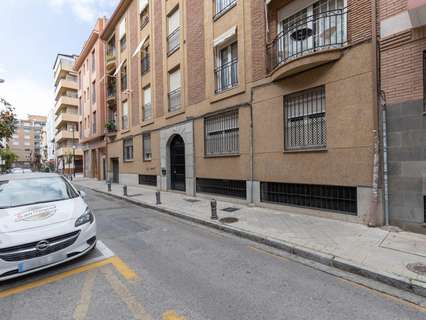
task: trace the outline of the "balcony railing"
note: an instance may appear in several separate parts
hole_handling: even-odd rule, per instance
[[[226,12],[236,5],[237,1],[238,0],[216,0],[215,11],[214,19],[216,19],[223,15]]]
[[[268,53],[268,66],[269,72],[279,66],[299,57],[317,52],[323,50],[328,50],[343,47],[347,42],[347,9],[344,8],[320,13],[298,20],[295,24],[278,34],[271,44],[267,47]]]
[[[173,112],[178,111],[181,107],[181,90],[180,88],[168,93],[168,110],[169,112]]]
[[[148,72],[149,72],[150,68],[150,57],[148,53],[145,53],[145,54],[141,61],[141,74],[142,76]]]
[[[152,107],[151,103],[148,103],[143,106],[143,121],[146,121],[152,119]]]
[[[175,51],[180,47],[180,28],[178,27],[167,37],[168,51],[167,51],[169,55],[173,53]]]
[[[116,88],[115,86],[111,87],[113,86],[107,88],[107,99],[112,99],[116,97]]]
[[[215,69],[216,84],[216,88],[215,93],[219,93],[223,91],[231,89],[238,85],[238,59],[234,59],[227,63],[226,63]]]
[[[142,30],[149,22],[149,16],[147,15],[141,14],[140,19],[140,29]]]
[[[107,47],[106,52],[106,62],[108,63],[112,61],[115,61],[117,55],[116,54],[116,48],[114,47]]]

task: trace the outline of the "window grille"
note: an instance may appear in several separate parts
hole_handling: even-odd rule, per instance
[[[202,193],[218,194],[221,195],[245,199],[246,197],[246,181],[242,180],[234,180],[218,179],[200,178],[196,178],[196,191]]]
[[[305,207],[323,209],[346,213],[352,215],[357,215],[357,188],[355,187],[320,185],[296,184],[287,183],[265,182],[261,182],[261,201]]]
[[[122,92],[126,90],[127,90],[127,65],[126,63],[122,65],[121,70],[121,75],[120,80],[121,90]]]
[[[215,3],[215,14],[214,18],[217,18],[222,15],[228,10],[232,8],[237,2],[237,0],[216,0]]]
[[[142,76],[146,74],[150,69],[150,59],[149,52],[149,48],[147,45],[142,52],[141,63],[141,74]]]
[[[239,119],[238,110],[213,116],[205,119],[205,155],[216,155],[239,154]]]
[[[285,146],[286,150],[306,148],[322,148],[326,146],[326,128],[325,105],[325,89],[323,86],[317,88],[311,89],[285,96],[284,98],[285,132]]]
[[[149,133],[144,133],[143,136],[143,160],[145,161],[149,161],[152,159],[151,144],[151,134]]]
[[[124,140],[123,141],[123,155],[124,161],[129,161],[133,160],[133,138],[128,138]]]
[[[224,48],[218,50],[217,55],[217,68],[215,69],[216,87],[216,93],[231,89],[238,85],[238,46],[236,41],[230,45]]]
[[[146,175],[142,174],[140,175],[139,176],[139,184],[143,185],[156,186],[157,186],[157,176],[155,175]]]

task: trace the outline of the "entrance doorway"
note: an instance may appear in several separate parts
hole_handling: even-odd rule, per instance
[[[175,135],[170,143],[170,159],[171,181],[171,190],[186,191],[185,182],[185,145],[183,140],[181,136]]]
[[[112,166],[112,182],[115,183],[119,183],[119,160],[116,158],[112,159],[111,158]]]

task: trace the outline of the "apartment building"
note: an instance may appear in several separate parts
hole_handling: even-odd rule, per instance
[[[27,119],[22,119],[18,120],[16,130],[14,134],[8,143],[10,148],[18,157],[17,161],[13,165],[14,167],[38,169],[40,168],[42,157],[42,133],[46,125],[47,118],[43,116],[32,115],[28,115]]]
[[[68,174],[83,171],[83,152],[79,145],[79,125],[78,102],[78,89],[77,74],[73,69],[74,64],[78,56],[74,55],[58,54],[55,61],[54,66],[55,104],[55,142],[56,146],[55,151],[56,163],[56,167],[59,172]]]
[[[381,87],[383,95],[382,103],[385,107],[387,115],[387,133],[389,185],[388,202],[390,223],[410,230],[424,232],[424,224],[426,220],[426,113],[425,105],[426,71],[426,1],[400,0],[395,1],[379,0],[380,35]]]
[[[52,107],[49,112],[47,118],[46,127],[46,131],[47,157],[47,161],[49,162],[53,162],[56,166],[55,155],[55,120],[56,116],[55,113],[55,109],[56,108]]]
[[[292,210],[356,222],[378,224],[382,222],[377,162],[378,150],[377,90],[375,77],[376,49],[373,41],[372,6],[368,0],[321,0],[317,1],[249,0],[170,0],[166,1],[140,0],[121,0],[100,36],[106,43],[105,66],[106,70],[107,146],[107,171],[113,181],[130,185],[143,184],[199,196],[229,197],[257,205],[282,208],[293,206]]]
[[[106,23],[106,18],[100,18],[97,21],[94,29],[85,43],[79,56],[76,60],[74,65],[74,69],[78,74],[78,95],[80,122],[79,126],[80,128],[80,142],[83,152],[84,176],[100,179],[106,179],[106,154],[105,129],[106,110],[105,105],[105,76],[104,72],[105,68],[105,53],[104,44],[99,37]]]

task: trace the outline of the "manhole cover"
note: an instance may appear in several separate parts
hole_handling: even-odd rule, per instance
[[[234,212],[240,210],[240,208],[232,207],[226,207],[228,208],[223,208],[222,211],[229,212]]]
[[[138,193],[140,194],[136,194],[128,195],[128,197],[135,197],[144,195],[140,193]]]
[[[195,203],[200,201],[201,200],[193,199],[183,199],[186,201],[191,203]]]
[[[415,273],[422,275],[426,275],[426,265],[422,263],[412,263],[407,265],[407,269]]]
[[[223,217],[225,218],[221,218],[219,221],[222,223],[234,223],[238,222],[238,219],[234,217]]]

